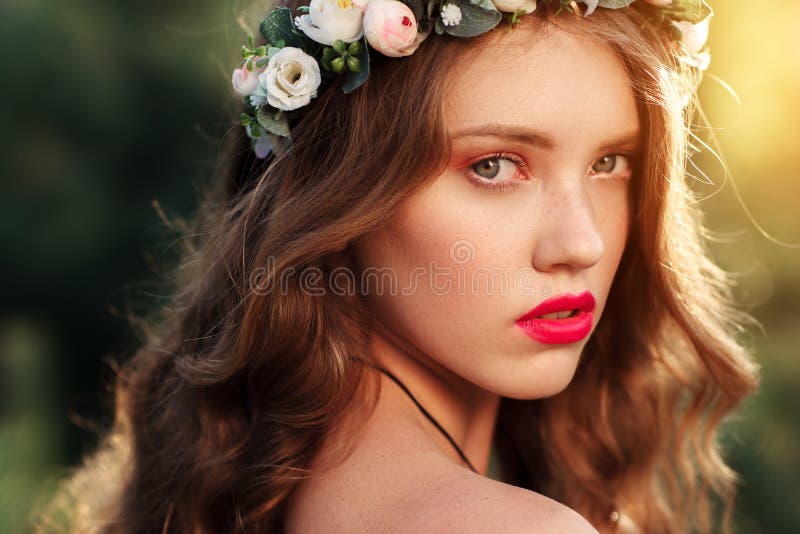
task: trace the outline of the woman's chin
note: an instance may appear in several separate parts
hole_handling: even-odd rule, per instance
[[[568,387],[575,375],[580,358],[582,346],[575,344],[552,346],[525,354],[522,358],[516,359],[505,368],[497,378],[494,389],[500,396],[521,400],[531,400],[553,396],[561,392]]]

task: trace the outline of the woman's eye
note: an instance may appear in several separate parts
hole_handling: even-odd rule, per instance
[[[592,167],[592,170],[598,173],[609,174],[618,174],[616,175],[629,174],[631,171],[631,164],[628,156],[624,154],[608,154],[597,160]],[[620,166],[617,164],[621,161],[625,162]]]
[[[499,189],[516,188],[519,184],[516,179],[519,173],[518,169],[526,166],[525,162],[514,155],[508,154],[495,154],[477,161],[469,166],[474,181],[480,186],[492,189]]]

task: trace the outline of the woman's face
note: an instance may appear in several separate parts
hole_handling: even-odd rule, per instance
[[[486,47],[452,70],[452,89],[447,93],[446,118],[453,149],[448,168],[410,198],[387,225],[353,245],[359,262],[365,267],[371,302],[381,323],[402,342],[409,355],[455,380],[465,380],[497,395],[522,399],[542,398],[562,391],[572,379],[582,351],[603,310],[629,232],[629,192],[640,127],[633,93],[621,64],[604,45],[560,31],[541,35],[522,25],[514,32],[502,32]],[[546,299],[567,293],[575,295],[590,291],[596,306],[583,335],[544,338],[528,334],[516,320]]]

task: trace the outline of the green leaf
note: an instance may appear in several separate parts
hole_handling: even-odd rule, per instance
[[[441,35],[444,33],[444,26],[440,18],[436,18],[434,25],[434,30],[436,34]]]
[[[663,9],[663,12],[673,20],[695,23],[701,22],[709,16],[713,14],[713,12],[709,5],[703,0],[673,0],[671,5]]]
[[[260,25],[260,32],[268,42],[274,45],[283,40],[285,46],[291,46],[303,49],[303,42],[300,36],[296,35],[293,31],[294,28],[290,9],[285,7],[275,9],[268,13]]]
[[[499,11],[491,0],[469,0],[472,4],[487,10]]]
[[[429,19],[433,19],[434,17],[433,15],[434,11],[439,12],[441,3],[437,0],[431,0],[428,2],[427,13]]]
[[[291,137],[287,137],[286,141],[284,141],[284,149],[287,154],[292,154],[293,150],[294,143]]]
[[[259,124],[255,123],[251,123],[250,126],[250,133],[252,136],[252,138],[257,138],[262,136],[263,134],[262,128]]]
[[[434,22],[430,18],[426,17],[418,22],[418,33],[427,33],[433,30]]]
[[[454,26],[444,26],[444,30],[447,34],[459,37],[473,37],[484,33],[494,28],[502,20],[502,15],[497,11],[488,10],[474,5],[469,2],[461,2],[460,7],[462,13],[462,17],[460,23]]]
[[[256,118],[260,125],[269,132],[282,137],[289,137],[289,130],[288,121],[284,114],[278,111],[263,106],[257,109]]]
[[[612,9],[616,9],[623,8],[627,7],[636,0],[599,0],[597,4],[601,7]]]
[[[369,74],[369,59],[368,46],[366,36],[362,36],[361,42],[362,44],[360,53],[354,56],[358,58],[359,62],[360,70],[356,72],[351,71],[346,73],[343,83],[343,93],[348,94],[357,88],[365,82]]]

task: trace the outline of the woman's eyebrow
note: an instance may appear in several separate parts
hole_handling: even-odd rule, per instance
[[[467,137],[494,137],[508,139],[547,149],[555,148],[555,141],[545,133],[523,126],[503,124],[485,124],[457,130],[450,135],[451,140]],[[638,149],[641,133],[640,129],[635,130],[615,137],[598,146],[601,151],[630,146]]]

